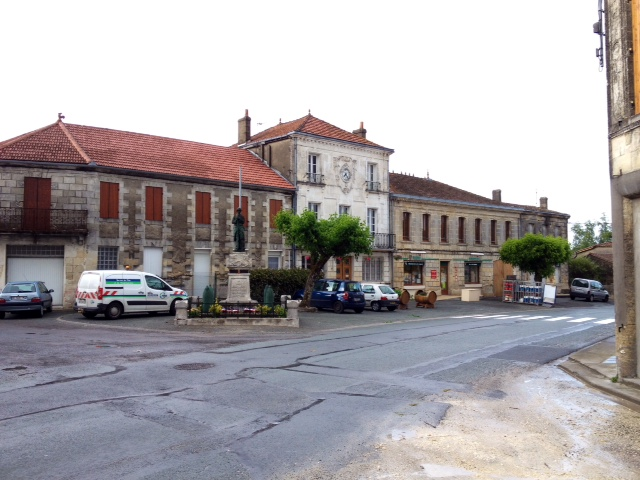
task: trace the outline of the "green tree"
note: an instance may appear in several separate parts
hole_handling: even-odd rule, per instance
[[[602,280],[602,270],[600,266],[590,259],[586,257],[579,257],[568,260],[569,274],[569,278],[584,278]]]
[[[599,221],[595,221],[589,220],[583,223],[576,223],[571,228],[573,234],[572,249],[574,252],[602,243],[611,242],[612,238],[611,224],[609,222],[605,214],[603,213]]]
[[[567,262],[571,255],[571,248],[567,240],[559,237],[547,237],[537,234],[526,234],[523,238],[507,240],[500,249],[500,260],[517,267],[522,271],[534,274],[535,281],[541,282],[543,278],[551,276],[554,272],[555,266]]]
[[[347,215],[333,215],[328,219],[318,219],[316,213],[306,210],[298,216],[289,210],[282,210],[275,216],[275,223],[277,231],[283,234],[287,244],[296,246],[309,254],[311,266],[309,275],[305,287],[305,294],[301,306],[308,306],[313,284],[317,279],[322,277],[324,266],[331,257],[341,257],[349,255],[353,255],[357,258],[359,254],[371,254],[372,239],[370,231],[364,222],[359,218]]]

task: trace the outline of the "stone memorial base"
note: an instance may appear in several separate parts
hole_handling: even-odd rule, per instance
[[[222,305],[229,304],[235,304],[239,303],[244,304],[257,304],[258,302],[250,298],[250,283],[249,279],[250,275],[247,271],[247,273],[228,273],[228,279],[227,298],[219,303]]]

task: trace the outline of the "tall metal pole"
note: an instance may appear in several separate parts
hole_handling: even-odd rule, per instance
[[[239,171],[239,203],[238,207],[241,208],[242,206],[242,169],[240,166]]]

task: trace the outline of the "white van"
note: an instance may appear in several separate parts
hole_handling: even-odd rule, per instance
[[[116,319],[125,313],[146,313],[168,312],[175,315],[175,301],[180,300],[185,300],[189,297],[185,291],[172,287],[158,277],[150,273],[134,271],[96,271],[83,271],[76,292],[76,299],[74,305],[74,310],[80,313],[86,318],[93,318],[99,314],[103,314],[108,319]]]

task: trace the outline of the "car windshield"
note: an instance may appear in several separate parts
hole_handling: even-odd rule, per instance
[[[3,293],[31,293],[36,291],[34,284],[30,283],[25,283],[21,284],[9,284],[4,287]]]
[[[380,291],[384,294],[392,294],[396,293],[392,288],[386,285],[383,285],[379,286]]]

